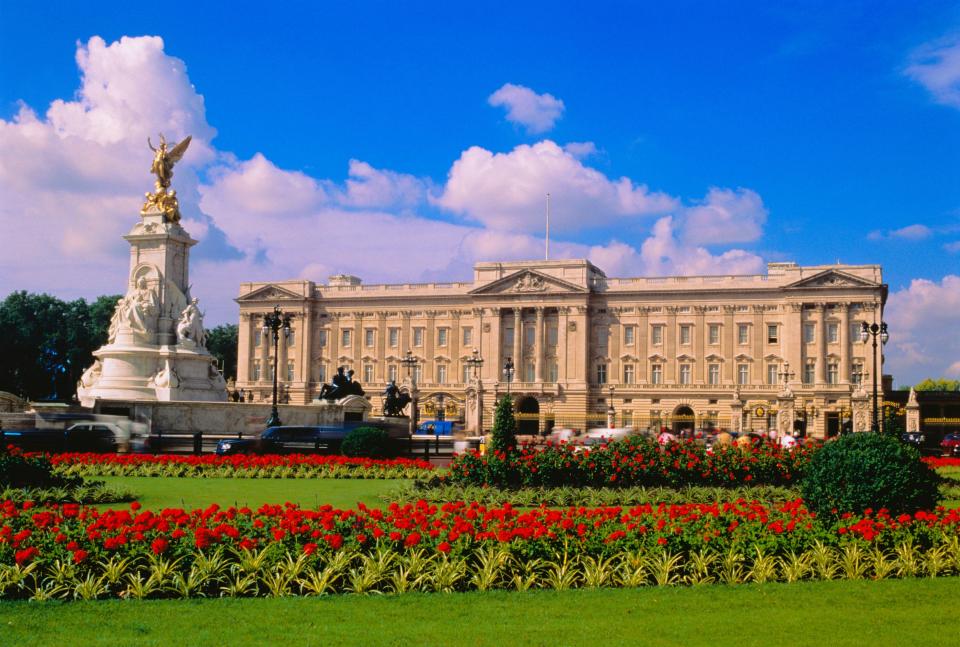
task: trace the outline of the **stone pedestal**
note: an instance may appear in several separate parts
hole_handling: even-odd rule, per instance
[[[777,403],[777,435],[780,437],[787,435],[792,435],[794,430],[795,410],[794,406],[795,400],[793,393],[788,390],[785,390],[778,394]]]
[[[907,404],[906,405],[906,432],[920,432],[920,406],[918,402],[915,390],[911,388]]]

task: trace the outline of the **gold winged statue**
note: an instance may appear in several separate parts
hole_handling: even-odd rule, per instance
[[[175,190],[170,189],[174,166],[183,156],[191,141],[191,136],[188,136],[170,149],[164,137],[161,133],[159,148],[154,147],[148,136],[148,146],[155,153],[151,167],[151,172],[156,176],[155,193],[147,193],[145,202],[142,211],[158,210],[164,214],[166,220],[176,223],[180,220],[179,206]]]

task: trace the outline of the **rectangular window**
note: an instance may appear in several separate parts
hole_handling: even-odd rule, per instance
[[[555,347],[558,343],[558,326],[552,325],[547,327],[547,344],[552,347]]]
[[[363,369],[363,379],[364,383],[370,383],[374,381],[374,368],[372,364],[364,364]]]
[[[396,349],[399,345],[400,328],[392,327],[388,329],[389,346]]]
[[[803,339],[804,343],[815,343],[815,323],[805,323],[803,327]]]
[[[291,361],[287,363],[286,372],[286,381],[291,382],[295,380],[295,363]]]
[[[635,370],[634,365],[630,364],[625,364],[623,368],[624,375],[623,376],[623,384],[634,384]]]
[[[595,333],[596,343],[598,347],[602,349],[608,347],[609,327],[607,326],[594,326]]]
[[[325,364],[320,364],[319,367],[318,373],[319,383],[326,383],[327,372],[327,368]]]
[[[286,344],[289,348],[295,346],[296,335],[296,331],[294,329],[290,329],[286,335]]]
[[[712,345],[719,344],[720,336],[720,324],[710,324],[708,330],[708,343]]]
[[[375,344],[375,329],[371,328],[367,328],[364,332],[364,343],[365,347],[372,348]]]
[[[462,367],[462,383],[466,384],[470,382],[473,378],[471,369],[471,365],[464,364]]]
[[[398,368],[396,364],[389,364],[387,372],[387,376],[389,381],[396,381],[398,373]]]
[[[437,368],[437,384],[446,384],[447,378],[447,365],[439,365]]]
[[[462,330],[462,344],[467,347],[473,343],[472,338],[472,327],[463,327]]]
[[[740,385],[747,385],[749,382],[749,364],[737,364],[737,383]]]
[[[851,371],[850,380],[851,384],[859,385],[862,381],[863,369],[863,364],[854,364]]]
[[[680,364],[680,384],[685,385],[689,385],[691,382],[691,364]]]
[[[689,345],[691,342],[691,330],[692,326],[688,325],[680,325],[680,344],[685,345]]]
[[[828,323],[827,329],[828,339],[828,343],[839,343],[839,324],[835,323]]]
[[[556,361],[552,361],[548,363],[549,370],[549,374],[548,381],[553,382],[558,382],[558,365]]]
[[[839,366],[835,363],[829,363],[827,369],[827,380],[829,384],[838,384],[839,372]]]
[[[629,427],[633,426],[633,411],[623,411],[622,416],[623,423],[622,423],[624,427]]]
[[[262,342],[262,330],[258,328],[254,330],[254,346],[259,347]]]
[[[526,348],[530,348],[534,347],[535,343],[535,335],[536,331],[535,326],[531,325],[525,325],[523,331],[524,329],[524,343]]]
[[[596,383],[602,385],[607,383],[607,364],[598,364],[596,368],[596,374],[597,378]]]
[[[853,342],[857,342],[860,340],[861,322],[854,322],[850,324],[850,334],[849,339]]]
[[[253,364],[252,377],[253,381],[259,381],[261,378],[261,364],[259,360],[254,360]]]
[[[738,345],[745,345],[749,343],[749,324],[738,324],[737,330],[738,332]]]
[[[815,363],[809,363],[804,366],[803,375],[803,384],[810,385],[814,384],[815,378],[815,370],[816,366]]]
[[[720,381],[720,364],[710,364],[708,367],[708,383],[711,385],[718,385]]]
[[[526,362],[524,365],[524,382],[535,382],[535,364],[532,362]]]
[[[415,347],[419,347],[423,346],[424,331],[425,329],[421,327],[417,327],[413,329],[413,344]]]
[[[778,324],[768,324],[767,329],[768,344],[773,344],[778,343],[779,338],[778,333]]]
[[[624,329],[624,345],[630,346],[634,345],[635,341],[635,326],[625,326]]]
[[[778,381],[778,365],[774,364],[767,364],[767,385],[776,385]]]
[[[351,346],[352,336],[352,330],[347,329],[340,332],[342,336],[341,345],[342,348],[348,348]]]
[[[514,329],[511,327],[504,328],[503,343],[505,347],[512,348],[514,340]]]
[[[663,380],[663,368],[662,364],[653,364],[651,367],[651,383],[657,385],[662,384]]]
[[[327,347],[328,331],[326,330],[320,330],[319,333],[318,345],[321,347]]]
[[[663,325],[653,325],[651,329],[651,344],[655,346],[659,346],[663,344]]]
[[[441,347],[447,347],[447,342],[449,330],[448,328],[439,328],[437,336],[438,346]]]
[[[423,366],[419,362],[413,367],[412,374],[413,378],[418,384],[422,382],[422,370]]]

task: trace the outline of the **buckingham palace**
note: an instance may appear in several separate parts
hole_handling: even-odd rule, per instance
[[[462,421],[470,432],[490,428],[495,401],[510,392],[524,433],[544,433],[555,427],[582,429],[610,424],[648,428],[720,428],[831,436],[844,429],[869,430],[871,387],[880,372],[869,344],[861,343],[860,326],[880,321],[888,292],[878,265],[830,265],[802,267],[792,262],[768,263],[766,274],[612,278],[587,260],[477,262],[470,282],[365,284],[359,276],[335,275],[325,285],[303,280],[241,284],[237,386],[259,401],[270,400],[275,362],[283,402],[310,404],[340,366],[353,371],[377,410],[388,380],[416,393],[419,417]],[[263,318],[277,306],[292,317],[290,334],[280,340],[274,362],[274,343],[262,332]]]

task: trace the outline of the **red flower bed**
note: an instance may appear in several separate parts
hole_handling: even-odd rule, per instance
[[[960,467],[960,458],[948,457],[924,457],[923,460],[931,466],[935,468],[942,467]]]
[[[370,469],[399,467],[432,470],[433,466],[429,462],[419,459],[396,458],[392,459],[377,459],[350,457],[337,455],[290,454],[286,455],[238,455],[220,456],[212,454],[198,456],[190,455],[112,454],[89,453],[56,453],[47,456],[54,466],[68,465],[121,465],[128,466],[157,465],[183,465],[199,467],[228,467],[236,469],[249,469],[306,466],[314,467],[333,466],[343,466]],[[38,456],[38,453],[30,453],[26,456]]]

